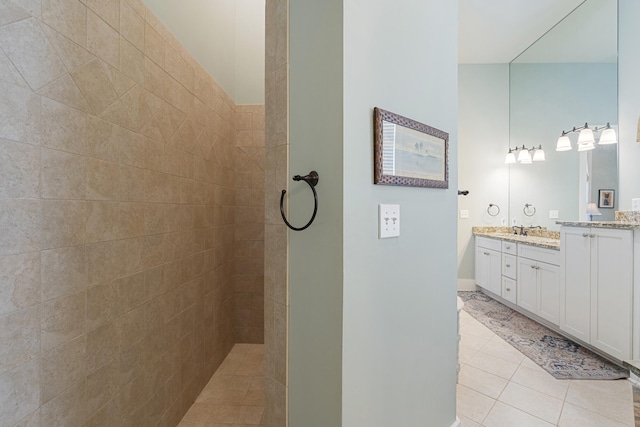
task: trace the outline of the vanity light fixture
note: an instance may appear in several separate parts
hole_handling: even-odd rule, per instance
[[[515,164],[516,162],[516,158],[513,150],[510,148],[505,158],[505,164]]]
[[[563,134],[559,138],[557,142],[556,151],[568,151],[572,149],[571,144],[571,142],[569,138],[563,130]]]
[[[603,131],[598,142],[599,145],[616,144],[617,142],[617,136],[614,128],[606,127]],[[609,126],[608,123],[607,126]]]
[[[613,144],[617,143],[617,138],[616,131],[607,122],[606,126],[590,128],[586,122],[583,126],[577,127],[573,127],[572,130],[566,131],[563,130],[561,136],[557,139],[556,151],[568,151],[572,149],[570,140],[567,135],[571,133],[579,132],[578,141],[578,151],[586,151],[595,149],[595,140],[594,133],[602,131],[598,141],[598,145]]]
[[[587,125],[585,122],[585,127],[579,132],[578,141],[578,145],[585,144],[594,144],[595,140],[593,132],[590,128],[589,129]]]
[[[505,158],[505,164],[513,164],[517,163],[526,164],[531,164],[532,162],[545,161],[545,154],[541,146],[537,147],[527,148],[523,145],[522,147],[510,148]],[[533,156],[530,154],[533,150]]]
[[[523,147],[518,154],[517,159],[518,162],[525,164],[530,164],[532,161],[531,156],[528,150],[523,145]]]
[[[535,151],[533,157],[533,161],[544,161],[546,160],[544,151],[540,145]]]

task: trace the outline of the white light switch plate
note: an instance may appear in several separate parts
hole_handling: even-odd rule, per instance
[[[559,218],[559,214],[558,210],[550,210],[549,213],[549,218],[552,219],[557,219]]]
[[[400,207],[396,204],[379,204],[379,239],[397,237],[400,235]]]
[[[464,219],[468,219],[469,217],[469,210],[463,209],[464,210],[460,210],[460,218]]]

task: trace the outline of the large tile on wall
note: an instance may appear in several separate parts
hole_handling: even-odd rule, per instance
[[[0,244],[0,388],[0,424],[15,425],[154,425],[159,422],[174,426],[234,344],[235,228],[236,179],[234,161],[236,123],[234,103],[139,0],[7,0],[0,3],[0,226],[4,231]],[[243,312],[257,331],[256,289],[255,285],[242,291],[252,293]],[[259,259],[259,247],[242,251],[248,258]],[[251,266],[252,276],[260,272]]]

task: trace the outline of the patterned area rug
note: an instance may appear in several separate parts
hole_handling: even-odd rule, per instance
[[[629,372],[597,355],[589,350],[549,329],[487,296],[483,293],[478,291],[461,291],[457,293],[465,304],[463,309],[472,316],[548,372],[557,379],[585,379],[594,380],[601,379],[606,380],[628,378]]]

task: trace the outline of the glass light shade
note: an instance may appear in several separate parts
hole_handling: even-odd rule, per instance
[[[545,154],[543,150],[541,149],[537,149],[534,153],[533,160],[534,162],[541,161],[545,161]]]
[[[529,151],[525,148],[524,148],[520,150],[520,151],[517,158],[517,161],[521,163],[531,163],[531,157]]]
[[[528,150],[525,148],[519,153],[518,157],[518,161],[522,164],[530,164],[532,163],[532,159],[530,154]]]
[[[557,142],[556,151],[568,151],[572,149],[571,142],[568,136],[563,136],[559,137]]]
[[[579,132],[578,144],[585,144],[594,143],[595,141],[594,137],[593,132],[591,129],[587,128],[584,129]]]
[[[602,133],[598,142],[598,144],[604,145],[609,144],[616,144],[617,142],[617,138],[615,130],[612,128],[606,128]]]
[[[595,149],[595,146],[593,142],[589,143],[578,144],[578,152],[587,151]]]
[[[512,164],[516,163],[516,158],[514,153],[510,150],[507,154],[505,158],[505,164]]]

